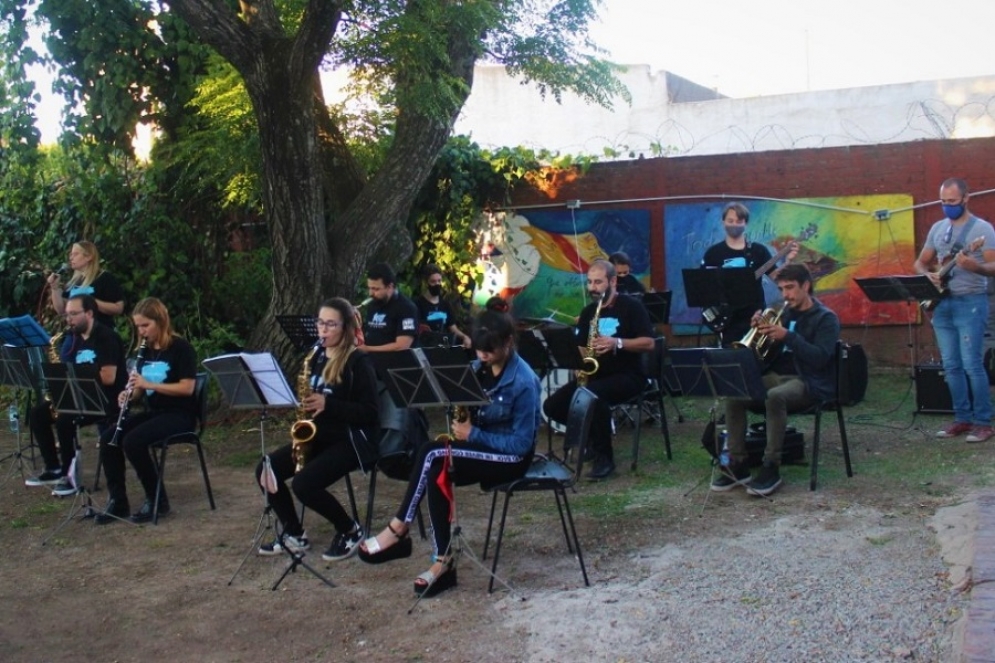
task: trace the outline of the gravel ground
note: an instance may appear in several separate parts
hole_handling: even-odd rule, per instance
[[[576,660],[627,662],[743,662],[952,661],[954,623],[966,607],[966,596],[950,588],[965,572],[957,557],[967,549],[969,509],[942,509],[931,524],[941,541],[912,516],[890,514],[855,505],[824,517],[789,516],[774,520],[768,525],[728,536],[704,538],[631,555],[627,562],[638,570],[636,582],[609,582],[587,589],[532,594],[527,601],[505,605],[506,625],[529,636],[526,659],[531,663]],[[943,538],[946,542],[946,564],[940,553]]]

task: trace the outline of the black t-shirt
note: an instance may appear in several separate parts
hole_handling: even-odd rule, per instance
[[[713,245],[706,250],[701,265],[705,267],[758,269],[773,257],[768,248],[762,244],[749,242],[744,249],[732,249],[724,240]],[[739,339],[750,328],[750,320],[754,312],[765,308],[765,299],[762,279],[755,279],[755,286],[753,290],[753,300],[747,305],[731,312],[727,325],[722,334],[723,341]]]
[[[117,368],[115,380],[112,385],[101,385],[107,401],[106,412],[110,414],[117,411],[117,396],[126,387],[127,375],[124,353],[119,337],[114,331],[95,321],[89,337],[85,339],[81,336],[72,335],[68,342],[67,362],[77,365],[94,365],[98,370],[105,366],[113,365]]]
[[[197,369],[197,359],[195,350],[184,338],[175,337],[168,348],[161,350],[146,348],[140,371],[142,377],[151,382],[168,384],[177,383],[184,379],[196,379]],[[153,391],[147,391],[146,395],[150,409],[155,410],[186,411],[196,416],[199,408],[193,393],[189,396],[169,396]]]
[[[423,295],[419,295],[415,301],[419,315],[419,321],[423,324],[427,325],[432,332],[446,332],[451,325],[455,324],[455,318],[450,303],[441,297],[438,303],[434,303],[430,301]]]
[[[653,337],[653,328],[645,307],[637,299],[627,295],[619,294],[610,305],[602,306],[598,323],[599,335],[627,339],[642,337]],[[594,378],[623,373],[642,373],[641,353],[626,351],[618,351],[596,357],[599,363],[599,368]],[[582,310],[576,329],[578,345],[585,348],[588,341],[590,326],[597,303],[591,303]]]
[[[380,346],[392,343],[402,336],[410,336],[415,339],[417,335],[418,309],[408,298],[399,293],[395,293],[387,302],[382,304],[375,299],[369,306],[364,329],[365,344],[371,346]]]
[[[68,284],[63,293],[64,298],[68,299],[69,297],[80,294],[89,294],[97,300],[113,303],[124,300],[124,292],[116,278],[107,271],[101,271],[92,283],[88,285],[74,285]],[[94,313],[95,320],[114,330],[114,321],[113,316],[98,311]]]
[[[645,293],[646,289],[642,282],[630,273],[624,276],[617,277],[616,286],[616,290],[621,294],[635,294],[640,295]]]

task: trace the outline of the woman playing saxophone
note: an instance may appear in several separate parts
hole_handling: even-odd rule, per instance
[[[289,443],[268,454],[256,467],[256,479],[266,490],[268,500],[281,524],[280,536],[258,548],[259,555],[277,555],[286,550],[297,552],[308,550],[310,544],[295,507],[292,493],[303,504],[330,522],[336,530],[333,540],[322,556],[326,561],[344,560],[354,554],[365,533],[327,488],[353,470],[370,466],[376,457],[376,443],[379,430],[379,400],[372,362],[364,352],[357,352],[357,319],[349,302],[340,298],[332,298],[322,303],[317,315],[318,342],[304,362],[298,380],[298,396],[301,404]]]

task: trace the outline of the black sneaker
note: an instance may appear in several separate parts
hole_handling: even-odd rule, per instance
[[[71,481],[67,478],[63,478],[53,485],[52,495],[56,497],[64,497],[74,495],[79,491],[77,487],[73,485]]]
[[[283,540],[289,552],[301,553],[309,550],[310,546],[306,533],[301,533],[303,534],[298,536],[288,535],[284,535]],[[271,542],[260,545],[258,552],[260,556],[273,556],[283,554],[284,548],[278,537]]]
[[[63,477],[61,469],[51,470],[46,469],[38,475],[26,478],[25,481],[25,486],[34,487],[46,485],[53,485],[58,483]]]
[[[601,480],[606,479],[614,473],[616,466],[612,460],[602,456],[595,459],[591,470],[585,477],[590,480]]]
[[[738,486],[744,486],[751,483],[752,479],[749,469],[744,465],[734,465],[730,466],[720,466],[711,484],[710,489],[715,492],[726,492]]]
[[[747,492],[753,495],[760,496],[768,496],[776,491],[782,484],[778,465],[765,463],[756,477],[747,488]]]
[[[364,538],[364,530],[356,523],[352,532],[345,533],[337,532],[330,546],[322,555],[322,559],[326,561],[338,561],[347,559],[352,556],[358,551],[358,547],[360,543]]]
[[[116,521],[127,521],[130,516],[130,508],[127,501],[118,501],[112,498],[108,501],[103,511],[96,514],[95,519],[96,524],[100,525],[104,525],[112,523]]]

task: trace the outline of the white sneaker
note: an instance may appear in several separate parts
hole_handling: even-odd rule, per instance
[[[261,545],[258,550],[258,554],[262,556],[274,556],[284,553],[284,544],[289,552],[303,552],[308,550],[311,546],[305,532],[301,536],[283,535],[283,544],[281,546],[281,540],[278,538],[269,543]]]

